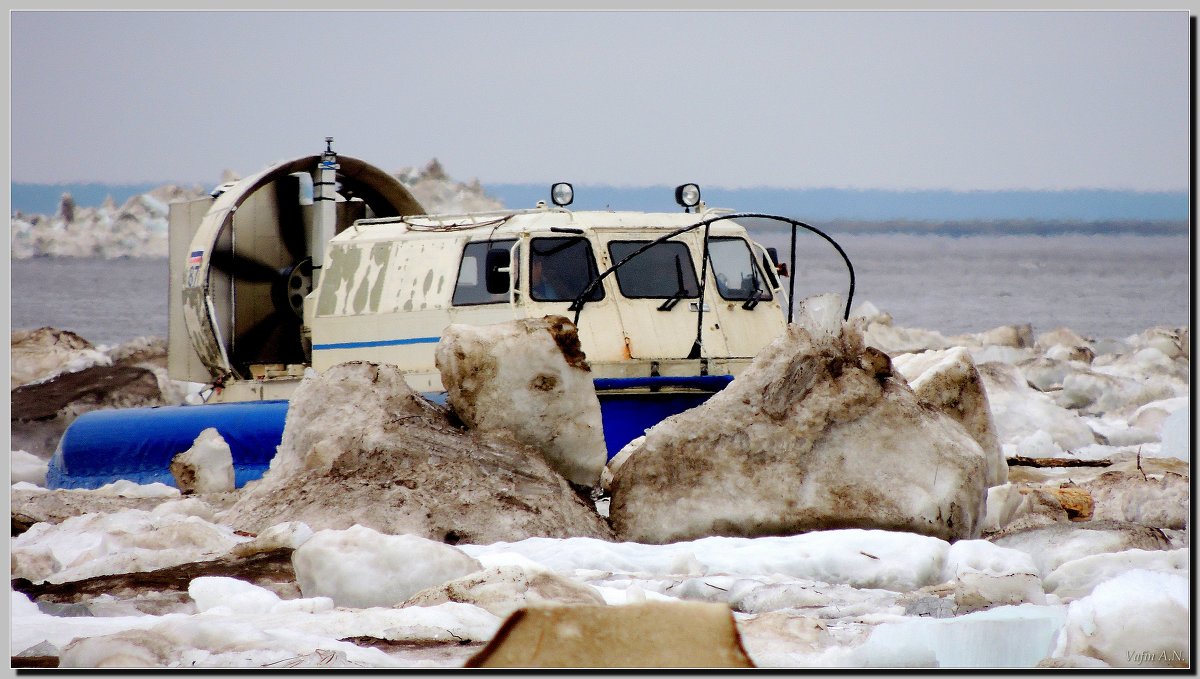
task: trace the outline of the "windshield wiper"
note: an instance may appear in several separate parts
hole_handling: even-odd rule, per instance
[[[675,260],[678,290],[674,295],[663,302],[657,309],[659,311],[671,311],[677,304],[687,293],[683,275],[683,270],[680,256],[677,253]]]
[[[757,305],[763,292],[757,273],[757,268],[752,257],[750,262],[753,291],[751,296],[741,305],[744,310],[753,310]]]
[[[681,289],[671,297],[665,300],[657,309],[659,311],[671,311],[686,294],[686,291]]]

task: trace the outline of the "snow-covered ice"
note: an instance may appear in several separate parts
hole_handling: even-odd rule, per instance
[[[357,607],[386,606],[401,603],[421,590],[482,569],[480,563],[453,547],[413,535],[386,535],[362,526],[355,526],[345,530],[319,530],[293,553],[293,563],[301,590],[307,596],[328,596],[341,606]]]
[[[1160,455],[1173,457],[1190,462],[1191,458],[1190,419],[1190,409],[1186,407],[1177,409],[1167,417],[1162,426]]]
[[[207,493],[229,492],[235,488],[235,473],[232,455],[229,445],[215,428],[210,427],[200,432],[191,448],[177,455],[171,462],[170,469],[177,486],[184,492]]]
[[[459,666],[495,634],[506,614],[520,604],[593,601],[614,607],[647,601],[708,601],[730,606],[750,658],[761,667],[931,668],[1112,667],[1143,668],[1190,665],[1190,332],[1161,327],[1125,338],[1087,339],[1061,328],[1032,338],[1018,326],[951,338],[932,331],[894,327],[888,314],[860,304],[868,336],[939,363],[932,351],[964,346],[983,380],[1003,454],[1066,457],[1105,466],[1048,468],[1008,466],[1009,482],[989,489],[982,539],[945,540],[905,532],[858,528],[769,537],[708,537],[656,545],[578,537],[451,545],[410,535],[386,535],[363,527],[315,532],[305,523],[284,518],[247,533],[224,523],[229,508],[246,490],[196,498],[162,484],[118,482],[96,490],[47,491],[38,457],[16,449],[11,456],[12,493],[31,507],[58,502],[65,513],[33,524],[10,541],[12,575],[44,588],[101,575],[133,573],[204,560],[251,558],[290,549],[298,585],[272,588],[222,575],[195,576],[179,591],[112,592],[30,600],[27,583],[14,580],[10,594],[10,654],[57,656],[64,667],[374,668]],[[1094,501],[1092,519],[1072,522],[1061,502],[1068,493]],[[72,366],[85,352],[31,361],[41,375]],[[354,437],[332,422],[322,438]],[[133,606],[131,597],[156,600],[155,606]]]
[[[166,511],[125,510],[106,514],[87,514],[71,518],[59,524],[38,523],[11,541],[12,575],[34,581],[67,582],[100,575],[146,571],[218,557],[249,538],[235,534],[233,529],[184,512],[172,511],[173,507],[165,504]]]
[[[26,483],[44,487],[48,466],[48,462],[23,450],[13,450],[11,454],[10,475],[11,484]]]
[[[1065,602],[1089,595],[1100,584],[1124,572],[1136,569],[1177,574],[1187,577],[1190,570],[1190,554],[1187,549],[1163,550],[1132,549],[1127,551],[1098,553],[1064,562],[1052,571],[1044,580],[1044,589]]]
[[[1137,569],[1121,573],[1097,585],[1090,595],[1069,603],[1066,622],[1059,639],[1056,655],[1086,655],[1097,658],[1115,667],[1163,666],[1190,667],[1190,635],[1189,578],[1174,573]]]

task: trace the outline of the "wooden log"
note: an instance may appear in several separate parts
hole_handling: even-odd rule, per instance
[[[1042,468],[1065,467],[1106,467],[1112,465],[1112,461],[1107,459],[1090,460],[1071,458],[1036,458],[1021,456],[1007,457],[1007,465],[1012,466],[1025,466]]]
[[[213,560],[182,564],[152,571],[102,575],[64,583],[34,583],[24,578],[11,579],[12,590],[26,594],[32,600],[42,600],[60,603],[69,603],[123,590],[142,591],[171,591],[186,592],[192,579],[203,576],[220,576],[236,578],[261,586],[276,582],[294,582],[295,577],[291,562],[292,548],[280,548],[243,557],[228,556]]]

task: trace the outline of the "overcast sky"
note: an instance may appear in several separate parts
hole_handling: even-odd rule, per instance
[[[1186,191],[1189,175],[1189,24],[1187,12],[502,12],[21,12],[11,15],[11,174],[13,181],[215,182],[225,167],[247,175],[272,162],[319,152],[328,134],[339,151],[392,171],[438,157],[452,177],[492,183],[569,181],[621,185],[674,185],[688,180],[711,186],[838,187],[919,189],[1096,188]]]

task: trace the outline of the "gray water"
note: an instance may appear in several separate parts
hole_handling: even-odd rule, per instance
[[[893,315],[896,325],[931,329],[947,334],[976,332],[1007,324],[1032,323],[1035,334],[1064,326],[1091,337],[1124,337],[1156,325],[1190,325],[1191,283],[1189,238],[1180,236],[984,236],[954,237],[892,234],[835,236],[853,262],[856,275],[855,303],[866,300]],[[167,260],[38,258],[11,261],[11,322],[14,329],[48,326],[71,330],[97,344],[114,344],[144,335],[167,336]],[[804,232],[798,235],[796,298],[831,290],[845,295],[849,277],[835,249],[816,235]],[[765,245],[778,247],[785,261],[790,238],[781,232],[756,232],[755,237]]]
[[[835,237],[853,263],[856,277],[854,304],[865,300],[892,314],[895,325],[936,330],[945,334],[976,332],[1003,325],[1031,323],[1036,334],[1065,326],[1085,336],[1121,338],[1157,325],[1181,326],[1190,324],[1192,285],[1190,266],[1191,242],[1185,236],[1081,235],[1039,236],[980,236],[958,237],[893,234]],[[801,232],[797,238],[796,299],[830,289],[845,295],[850,277],[834,248],[814,234]],[[762,244],[776,247],[786,262],[790,236],[772,232],[756,234]]]

